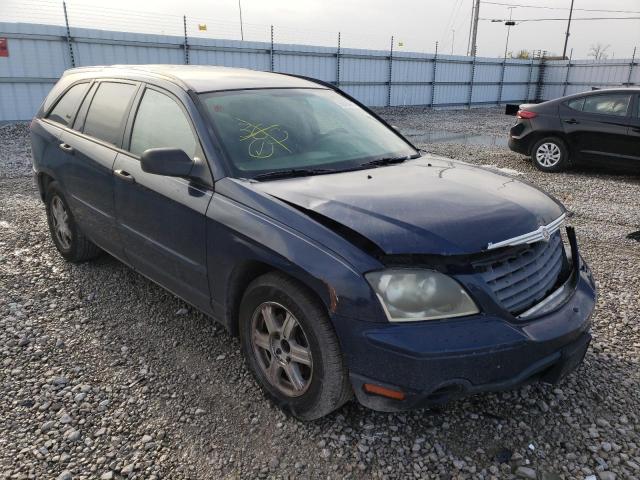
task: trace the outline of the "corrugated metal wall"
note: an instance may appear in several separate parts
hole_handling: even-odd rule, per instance
[[[437,107],[492,105],[530,101],[541,91],[542,98],[548,99],[596,87],[640,83],[640,67],[627,60],[604,61],[596,63],[579,60],[568,61],[547,61],[541,70],[539,60],[501,59],[390,51],[335,48],[314,46],[200,38],[189,38],[187,53],[184,47],[184,37],[76,28],[71,29],[71,51],[64,26],[11,23],[0,23],[0,36],[8,39],[9,57],[0,57],[0,121],[30,119],[37,110],[44,97],[64,70],[72,67],[71,53],[76,66],[123,64],[172,63],[188,63],[229,66],[306,75],[336,84],[363,103],[372,106],[419,105]]]

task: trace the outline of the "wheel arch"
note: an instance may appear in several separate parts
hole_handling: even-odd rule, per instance
[[[51,174],[47,172],[42,171],[37,173],[36,179],[39,192],[41,200],[44,202],[46,197],[46,193],[50,184],[56,180]]]
[[[538,131],[536,130],[531,133],[531,138],[529,142],[527,155],[532,157],[533,153],[533,148],[539,140],[548,137],[554,137],[560,139],[564,144],[567,150],[569,157],[573,156],[573,151],[569,143],[565,132],[561,132],[556,130],[542,130]]]
[[[320,292],[324,282],[313,277],[299,273],[293,274],[280,266],[257,260],[247,260],[240,263],[233,268],[229,277],[227,290],[225,298],[225,308],[224,313],[226,326],[233,336],[239,336],[239,316],[241,301],[249,285],[256,279],[268,273],[277,273],[287,277],[302,287],[316,300],[318,305],[330,315],[333,306],[335,293],[328,284],[324,283],[324,288],[326,292],[326,299]]]

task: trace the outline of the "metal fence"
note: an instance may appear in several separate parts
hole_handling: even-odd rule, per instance
[[[636,60],[608,62],[523,60],[443,55],[438,52],[438,45],[434,45],[434,53],[425,53],[398,51],[391,36],[388,50],[372,50],[344,48],[341,43],[341,34],[336,34],[335,47],[277,43],[277,29],[270,27],[270,42],[213,39],[189,35],[185,17],[183,35],[161,35],[71,27],[68,22],[64,25],[49,25],[22,23],[0,23],[0,39],[6,39],[8,57],[0,57],[0,121],[30,119],[44,97],[63,71],[74,66],[159,63],[177,64],[220,65],[305,75],[333,83],[369,106],[419,105],[429,107],[467,107],[525,102],[552,98],[592,87],[640,84],[640,69]]]

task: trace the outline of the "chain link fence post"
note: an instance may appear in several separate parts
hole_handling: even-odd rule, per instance
[[[503,60],[502,65],[501,76],[498,93],[497,104],[499,106],[502,104],[503,92],[505,75],[507,59],[506,55],[506,51]]]
[[[533,58],[530,63],[529,68],[527,83],[527,87],[526,96],[524,100],[526,102],[524,103],[529,102],[532,80],[533,69],[535,60]]]
[[[564,82],[563,88],[563,92],[562,96],[566,96],[566,92],[568,87],[569,82],[570,72],[572,64],[571,65],[573,51],[573,47],[570,51],[570,54],[567,66],[567,69]]]
[[[76,65],[72,42],[69,23],[67,11],[66,2],[63,1],[63,7],[64,15],[66,30],[66,36],[71,65],[73,67],[77,66]]]
[[[430,106],[433,109],[435,105],[435,99],[436,81],[437,69],[438,47],[438,41],[435,44],[435,51],[433,61],[432,78]]]
[[[274,70],[274,27],[272,24],[270,27],[270,71],[273,72]]]
[[[340,66],[341,44],[341,34],[342,33],[338,32],[338,41],[337,45],[336,62],[336,86],[339,87],[340,83]]]
[[[185,65],[189,65],[190,61],[189,56],[189,46],[188,41],[187,26],[186,15],[183,15],[184,37],[184,43],[183,47],[184,49],[184,61]]]
[[[628,75],[627,86],[631,86],[633,85],[631,81],[632,79],[633,69],[635,64],[635,60],[637,47],[634,47],[634,48],[631,61],[629,67],[629,71]]]
[[[387,102],[387,106],[391,106],[392,85],[393,65],[393,54],[394,40],[394,36],[391,37],[390,53],[389,58],[388,81],[388,89]]]
[[[467,108],[471,109],[472,103],[473,90],[475,77],[476,62],[477,56],[475,55],[474,54],[473,59],[471,65],[471,77],[469,85],[468,97]]]

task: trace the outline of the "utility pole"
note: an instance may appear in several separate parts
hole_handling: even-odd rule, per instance
[[[244,40],[243,31],[243,24],[242,15],[241,0],[238,0],[239,9],[240,23],[241,36],[241,40]]]
[[[502,58],[506,58],[507,56],[508,47],[510,32],[512,20],[512,16],[513,10],[516,7],[509,7],[510,11],[509,20],[507,23],[508,28],[507,33],[505,46],[504,57]]]
[[[572,18],[572,14],[574,5],[574,0],[571,0],[570,14],[569,15],[567,28],[564,45],[563,52],[563,58],[566,58],[566,54],[569,36],[570,36],[570,27]]]
[[[477,53],[477,36],[479,16],[480,4],[480,0],[475,0],[474,14],[473,31],[472,35],[471,56],[475,57]]]

